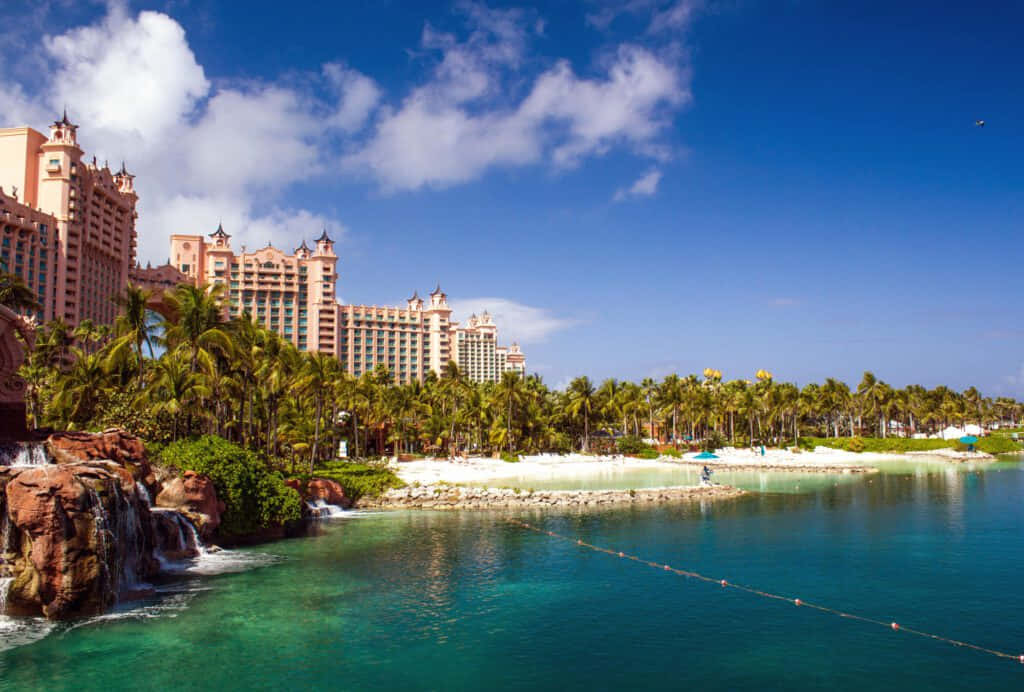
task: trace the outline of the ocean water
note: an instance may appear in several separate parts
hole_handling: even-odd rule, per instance
[[[763,689],[1024,689],[1024,664],[687,578],[524,530],[507,521],[512,517],[612,549],[768,591],[1014,653],[1024,653],[1024,469],[1015,461],[971,468],[945,465],[899,466],[871,476],[848,476],[722,502],[618,508],[600,512],[402,512],[370,514],[331,521],[318,534],[231,553],[229,574],[186,573],[169,577],[157,597],[98,618],[57,626],[22,620],[9,638],[0,630],[0,690],[248,689],[440,690]]]

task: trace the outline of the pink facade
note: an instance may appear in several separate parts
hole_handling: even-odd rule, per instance
[[[6,192],[1,199],[6,213],[29,220],[34,237],[28,239],[25,226],[4,228],[4,237],[27,248],[34,247],[37,253],[33,263],[14,246],[9,249],[13,260],[7,267],[42,294],[42,319],[62,318],[72,326],[87,318],[98,323],[113,323],[118,310],[112,299],[123,291],[135,261],[137,196],[134,190],[134,178],[123,165],[119,171],[113,173],[105,163],[101,168],[94,160],[83,164],[83,152],[77,142],[77,127],[65,116],[52,124],[48,137],[28,127],[0,129],[0,187]],[[38,252],[44,249],[46,257],[41,260]],[[20,269],[16,254],[22,254]]]
[[[427,304],[415,293],[403,308],[399,307],[356,305],[338,305],[341,336],[338,353],[340,360],[348,373],[357,377],[380,366],[386,367],[397,383],[422,382],[428,371],[440,372],[451,357],[451,312],[444,293],[438,287],[430,296]]]
[[[246,313],[262,326],[278,333],[304,351],[318,351],[336,354],[339,342],[338,311],[335,295],[337,257],[334,252],[333,243],[324,230],[311,250],[305,242],[290,255],[270,245],[255,251],[235,253],[231,246],[230,235],[220,227],[208,236],[175,234],[171,238],[171,266],[195,284],[218,284],[224,286],[231,316],[239,317]]]
[[[38,323],[54,320],[54,297],[58,260],[56,234],[58,223],[56,217],[23,204],[0,188],[0,267],[19,276],[34,293],[41,309],[34,315]]]

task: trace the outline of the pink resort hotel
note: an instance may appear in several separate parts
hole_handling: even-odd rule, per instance
[[[153,287],[185,281],[226,285],[229,297],[229,308],[233,317],[247,312],[256,322],[292,341],[300,350],[326,352],[337,356],[349,374],[357,376],[385,365],[398,383],[421,381],[430,370],[440,374],[445,364],[453,360],[472,381],[498,381],[505,370],[525,374],[525,357],[516,344],[506,348],[497,345],[497,328],[488,314],[470,317],[465,328],[452,321],[447,297],[438,286],[425,301],[415,293],[402,307],[339,304],[335,297],[337,257],[332,240],[324,230],[311,248],[304,242],[290,254],[272,246],[237,254],[231,248],[230,235],[221,226],[208,236],[175,234],[171,238],[171,265],[136,271],[137,281]]]
[[[72,326],[86,319],[99,323],[112,323],[118,309],[110,298],[120,293],[135,262],[136,239],[134,178],[123,166],[116,173],[92,160],[87,164],[77,140],[77,128],[65,116],[51,125],[49,136],[27,127],[0,129],[0,264],[23,279],[36,294],[42,309],[35,317],[42,322],[61,317]]]
[[[525,375],[525,357],[517,345],[499,347],[497,329],[489,313],[471,316],[464,327],[452,321],[446,295],[437,287],[425,300],[414,294],[403,307],[344,305],[336,301],[337,259],[331,239],[324,230],[311,248],[304,242],[290,254],[272,246],[236,254],[222,226],[207,236],[176,234],[170,240],[170,264],[143,268],[136,265],[136,223],[134,179],[123,164],[117,173],[93,161],[84,164],[76,127],[65,115],[50,127],[49,137],[29,127],[0,129],[0,265],[23,279],[36,295],[42,308],[36,316],[40,322],[61,318],[73,326],[86,319],[110,325],[118,312],[113,300],[129,281],[161,292],[184,282],[226,285],[231,316],[247,313],[259,324],[291,341],[299,350],[324,352],[337,356],[350,374],[357,376],[385,365],[398,383],[421,381],[430,370],[439,374],[451,360],[473,381],[498,381],[506,370]]]

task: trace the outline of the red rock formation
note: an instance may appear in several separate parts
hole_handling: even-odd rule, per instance
[[[155,506],[177,510],[189,519],[197,529],[204,540],[211,538],[221,522],[221,515],[225,510],[225,504],[219,501],[212,481],[207,476],[191,471],[185,471],[184,475],[165,484],[155,500]]]
[[[10,535],[3,562],[14,578],[7,599],[9,612],[59,618],[102,612],[114,602],[119,591],[132,588],[139,580],[156,573],[158,566],[152,556],[154,540],[148,508],[130,471],[111,462],[83,462],[85,463],[5,469],[0,477],[4,495],[3,512],[10,524]]]
[[[146,456],[144,444],[140,439],[117,427],[98,433],[74,431],[52,433],[47,441],[48,448],[57,463],[72,463],[93,460],[111,460],[125,467],[143,483],[151,493],[155,490],[156,479]]]
[[[313,500],[320,499],[331,505],[336,505],[346,509],[352,506],[352,500],[346,496],[343,488],[338,482],[327,479],[315,478],[308,482],[307,488],[308,498]]]

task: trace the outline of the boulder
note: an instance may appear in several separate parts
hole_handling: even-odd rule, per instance
[[[154,541],[148,505],[142,497],[131,472],[111,462],[80,463],[7,470],[0,478],[3,489],[2,519],[6,520],[8,537],[2,554],[4,570],[14,578],[7,596],[7,611],[13,614],[43,615],[49,618],[63,618],[102,612],[116,601],[119,593],[136,589],[139,581],[158,572],[158,565],[152,557]]]
[[[93,433],[77,431],[64,431],[51,434],[47,440],[47,446],[51,455],[57,463],[62,464],[96,460],[111,460],[129,469],[138,481],[142,482],[151,494],[156,488],[156,478],[146,456],[144,444],[139,438],[119,428],[111,428],[99,433]]]
[[[218,500],[213,483],[209,477],[192,471],[185,471],[182,476],[165,483],[155,500],[155,506],[176,510],[188,518],[197,529],[203,540],[208,540],[213,536],[221,522],[221,515],[225,510],[225,504]]]
[[[337,482],[332,480],[319,478],[315,478],[309,481],[307,488],[307,495],[308,499],[315,500],[320,499],[324,501],[328,504],[339,506],[346,509],[350,508],[353,503],[351,499],[346,496],[343,487]]]

